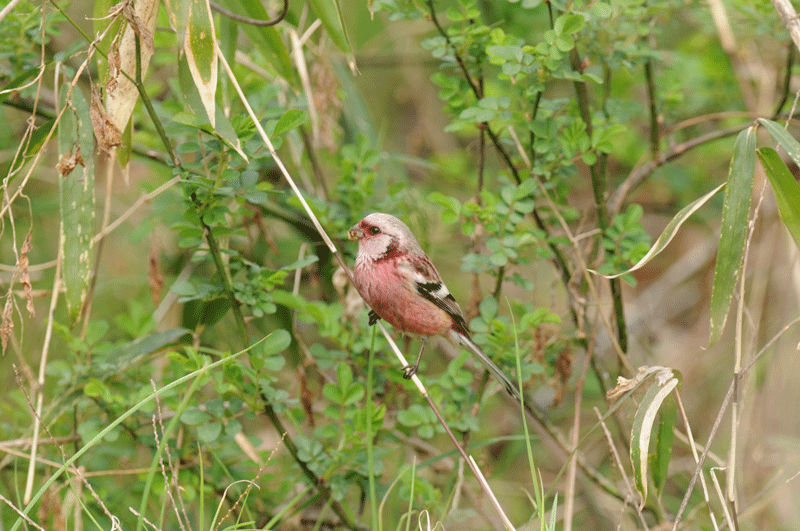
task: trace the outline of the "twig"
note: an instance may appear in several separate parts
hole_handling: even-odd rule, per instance
[[[595,163],[589,166],[595,203],[597,222],[602,234],[601,238],[605,235],[609,227],[610,218],[606,204],[606,195],[607,191],[605,155],[601,153]],[[621,279],[612,277],[609,282],[616,324],[617,342],[621,351],[626,354],[628,348],[628,337],[621,288]],[[580,114],[586,128],[586,133],[591,139],[593,134],[593,127],[588,92],[585,82],[575,80],[573,84]],[[573,70],[579,73],[582,69],[580,59],[576,48],[574,46],[570,53],[570,60]]]
[[[615,462],[624,482],[628,494],[625,499],[626,502],[633,497],[635,491],[627,474],[624,467],[618,451],[613,441],[613,438],[604,421],[600,412],[597,407],[593,408],[597,416]],[[639,504],[632,504],[636,507],[636,511],[643,529],[647,530],[648,527],[641,510],[640,511]]]
[[[594,342],[590,340],[589,349],[587,349],[585,362],[580,376],[575,386],[575,398],[572,434],[570,442],[572,448],[577,449],[580,437],[580,420],[582,413],[581,409],[583,394],[583,388],[594,351]],[[577,462],[576,455],[572,455],[569,461],[566,480],[567,486],[565,490],[564,515],[564,531],[572,531],[572,526],[575,497],[575,487],[577,476]]]
[[[744,129],[750,126],[752,122],[748,122],[731,127],[713,131],[683,143],[676,145],[665,151],[662,151],[658,158],[650,161],[634,169],[607,201],[608,211],[611,215],[618,213],[623,202],[628,195],[651,174],[658,168],[699,146],[711,141],[737,134]]]
[[[289,0],[284,0],[282,11],[273,19],[267,20],[254,19],[237,14],[224,8],[212,1],[209,2],[211,8],[221,14],[238,22],[260,27],[272,26],[277,24],[285,18],[288,12],[289,6]]]

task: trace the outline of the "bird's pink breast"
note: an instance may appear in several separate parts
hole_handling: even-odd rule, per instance
[[[354,272],[354,277],[358,291],[374,311],[383,319],[397,329],[407,334],[428,336],[441,335],[448,331],[452,324],[452,318],[445,312],[413,291],[412,281],[397,274],[396,259],[377,261],[357,260]]]

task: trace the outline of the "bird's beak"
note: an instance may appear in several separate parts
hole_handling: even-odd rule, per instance
[[[358,240],[364,236],[364,232],[359,225],[355,225],[348,230],[348,236],[351,241],[355,241]]]

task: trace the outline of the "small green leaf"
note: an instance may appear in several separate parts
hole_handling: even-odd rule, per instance
[[[433,192],[428,195],[428,200],[445,208],[446,211],[457,216],[460,212],[461,208],[461,204],[459,200],[453,197],[445,195],[440,192]]]
[[[567,15],[566,14],[558,17],[554,24],[554,29],[557,35],[572,35],[580,31],[585,26],[585,20],[583,16],[577,14]]]
[[[292,263],[281,268],[281,270],[287,271],[291,271],[303,268],[313,263],[315,263],[319,260],[318,256],[314,255],[309,255]]]
[[[278,120],[274,130],[273,135],[276,136],[283,134],[283,133],[301,125],[306,121],[306,115],[305,111],[298,109],[290,109]]]
[[[103,397],[108,393],[108,389],[106,385],[102,382],[96,378],[91,378],[84,386],[83,390],[85,395],[91,397]]]
[[[197,291],[194,285],[188,280],[183,280],[185,281],[178,282],[174,284],[170,287],[170,291],[175,294],[184,297],[192,297],[197,295]]]
[[[291,335],[286,330],[280,329],[273,332],[261,343],[263,356],[270,356],[286,349],[291,344]]]
[[[207,443],[213,442],[217,440],[222,431],[222,423],[217,421],[202,425],[197,428],[197,434],[199,439]]]
[[[344,402],[344,398],[341,390],[338,386],[329,383],[324,385],[322,390],[323,396],[335,404],[340,405]]]
[[[207,413],[198,408],[195,407],[186,409],[181,415],[180,419],[184,424],[191,425],[199,425],[209,421],[213,418]]]

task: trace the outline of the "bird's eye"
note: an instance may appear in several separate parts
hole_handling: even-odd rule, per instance
[[[375,235],[379,234],[381,232],[379,228],[375,226],[373,226],[368,229],[368,230],[370,234]]]

